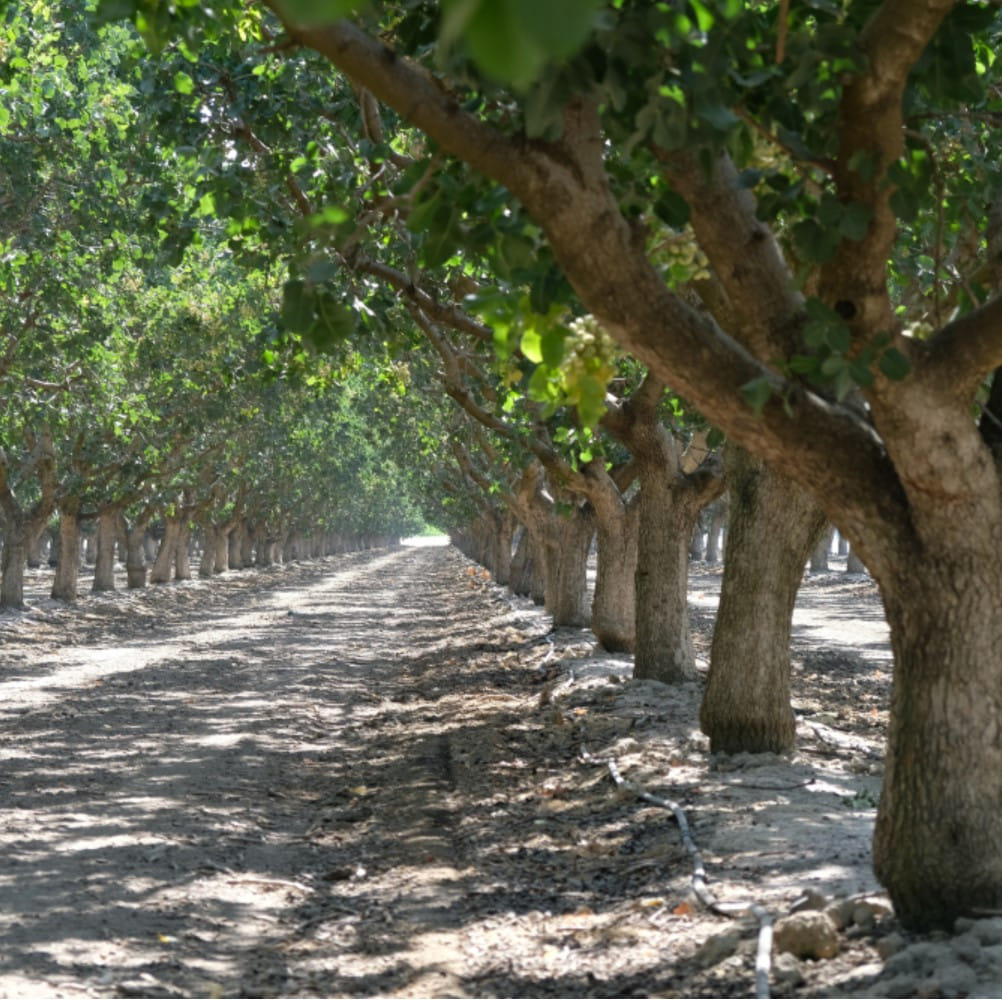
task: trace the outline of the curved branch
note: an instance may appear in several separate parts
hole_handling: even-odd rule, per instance
[[[886,264],[897,234],[897,219],[890,203],[895,187],[887,182],[886,171],[900,156],[904,147],[903,95],[911,70],[957,0],[884,0],[861,32],[859,40],[867,65],[844,85],[838,116],[839,151],[835,172],[838,195],[842,203],[868,206],[872,214],[867,232],[860,241],[843,239],[833,257],[823,266],[820,286],[823,299],[835,305],[861,339],[896,327],[886,284]]]
[[[740,185],[737,170],[728,154],[722,153],[715,161],[712,174],[708,174],[698,157],[689,153],[668,153],[658,150],[657,154],[672,185],[689,203],[692,214],[691,224],[702,250],[706,253],[728,298],[739,325],[736,335],[759,357],[789,356],[797,350],[803,297],[795,290],[793,277],[772,231],[757,216],[753,193]]]
[[[941,388],[948,395],[959,400],[967,400],[972,397],[983,378],[994,369],[1002,365],[1002,294],[999,294],[977,309],[958,318],[945,326],[924,345],[924,350],[917,352],[916,374]]]
[[[283,22],[291,40],[314,50],[327,58],[359,86],[364,87],[378,100],[392,107],[407,121],[430,136],[448,152],[458,156],[486,175],[497,178],[508,175],[518,154],[514,144],[500,133],[461,109],[458,102],[435,77],[418,64],[400,57],[391,49],[347,21],[305,26],[299,25],[285,10],[282,0],[262,0]]]

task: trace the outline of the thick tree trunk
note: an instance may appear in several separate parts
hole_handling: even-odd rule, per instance
[[[570,514],[565,516],[555,512],[548,517],[546,526],[545,591],[545,609],[553,617],[553,627],[587,627],[590,619],[587,597],[587,562],[594,531],[593,515],[585,507],[575,506]]]
[[[219,531],[212,522],[207,516],[202,524],[203,540],[203,549],[199,563],[198,578],[209,578],[215,573],[216,559],[219,548],[218,541]]]
[[[177,539],[175,546],[174,563],[174,580],[191,580],[190,555],[191,531],[191,523],[189,517],[185,516],[180,520]]]
[[[40,568],[42,564],[42,553],[47,536],[46,533],[46,525],[43,523],[28,541],[27,560],[27,564],[28,568],[35,569]]]
[[[704,561],[708,564],[716,565],[721,559],[721,540],[727,516],[726,501],[722,500],[710,506],[708,511],[709,523]]]
[[[144,520],[126,528],[126,565],[127,587],[131,589],[140,589],[145,587],[147,583],[147,568],[145,546],[147,521]]]
[[[704,538],[701,524],[697,521],[693,526],[690,538],[689,551],[690,559],[695,562],[703,561],[705,553]]]
[[[229,550],[229,540],[232,530],[232,526],[227,526],[217,531],[215,539],[215,553],[213,563],[213,573],[220,574],[224,572],[228,569]]]
[[[591,613],[591,628],[602,647],[611,652],[633,652],[636,644],[636,586],[635,579],[638,554],[638,514],[635,506],[628,507],[616,500],[617,509],[596,517],[597,551],[597,569]]]
[[[638,559],[636,571],[636,643],[633,678],[652,679],[671,684],[695,678],[696,670],[688,617],[687,602],[690,544],[700,507],[694,498],[686,498],[684,487],[674,491],[668,470],[643,469],[638,514]]]
[[[999,665],[1002,648],[1002,565],[995,554],[1002,544],[998,533],[980,558],[960,547],[946,554],[917,551],[902,559],[896,580],[882,582],[882,592],[896,658],[884,783],[877,818],[874,854],[874,871],[888,890],[901,921],[915,930],[951,926],[956,916],[1002,911],[1002,700]]]
[[[512,559],[510,587],[516,595],[528,597],[538,604],[543,604],[545,600],[545,583],[541,567],[544,560],[541,554],[541,550],[534,541],[531,532],[524,527],[518,538]]]
[[[23,522],[12,523],[4,523],[2,562],[0,564],[0,608],[15,608],[19,609],[24,607],[24,573],[26,564],[27,542],[27,533]]]
[[[700,714],[701,728],[710,738],[712,752],[786,752],[795,744],[795,723],[790,701],[790,634],[795,599],[809,554],[827,520],[806,493],[743,450],[729,445],[725,457],[730,500],[730,522],[722,588],[711,650],[710,670]]]
[[[500,515],[496,548],[496,562],[492,571],[496,583],[502,586],[507,586],[511,578],[511,569],[513,554],[513,538],[517,521],[512,512],[508,510],[503,510]]]
[[[73,603],[77,600],[77,587],[79,575],[80,551],[80,524],[79,520],[80,502],[74,498],[69,498],[60,503],[59,516],[60,558],[55,573],[51,594],[52,599]]]
[[[92,588],[93,592],[113,591],[115,587],[114,571],[115,561],[115,549],[118,537],[118,528],[120,513],[116,508],[105,508],[98,513],[96,528],[96,553]]]
[[[239,554],[239,568],[250,568],[254,566],[255,560],[255,545],[261,543],[261,530],[245,521],[243,525],[243,530],[239,537],[240,547]]]
[[[829,563],[829,556],[835,528],[829,525],[822,533],[811,553],[810,562],[810,572],[828,572],[830,568]]]
[[[166,518],[163,536],[149,576],[150,582],[154,584],[164,584],[169,582],[171,578],[171,571],[174,563],[176,550],[181,528],[180,522],[175,518]]]

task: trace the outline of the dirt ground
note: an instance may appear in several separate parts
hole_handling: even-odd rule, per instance
[[[869,867],[869,843],[880,786],[890,664],[879,601],[871,582],[834,573],[808,578],[800,596],[794,642],[797,754],[714,758],[698,728],[699,682],[675,688],[629,680],[628,660],[597,653],[588,632],[551,631],[543,612],[495,587],[453,549],[404,547],[111,595],[84,595],[73,609],[47,600],[48,573],[32,573],[30,610],[0,617],[0,997],[498,997],[755,996],[758,918],[713,913],[693,890],[694,862],[670,810],[636,796],[636,785],[681,806],[718,902],[760,906],[775,923],[769,974],[772,996],[1002,996],[1002,920],[962,922],[955,935],[910,936],[899,930]],[[691,605],[698,652],[707,655],[719,574],[694,573]],[[614,784],[609,759],[631,786]]]

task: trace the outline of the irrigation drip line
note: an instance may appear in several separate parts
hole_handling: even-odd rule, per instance
[[[678,802],[654,795],[643,787],[627,780],[622,775],[614,758],[594,758],[582,744],[581,759],[590,764],[605,765],[617,787],[630,792],[638,798],[671,812],[680,832],[683,843],[693,862],[692,888],[699,901],[710,911],[723,916],[732,917],[752,916],[758,921],[759,927],[755,969],[756,1000],[767,1000],[770,996],[770,975],[772,940],[772,915],[756,902],[722,902],[716,899],[707,885],[705,868],[699,849],[692,836],[684,810]]]

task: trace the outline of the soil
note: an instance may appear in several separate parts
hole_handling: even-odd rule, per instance
[[[909,936],[898,927],[869,867],[869,846],[881,777],[891,661],[879,601],[872,582],[835,572],[807,578],[800,594],[794,642],[798,751],[791,756],[713,757],[697,725],[700,682],[674,687],[629,680],[629,659],[599,653],[588,632],[557,630],[533,604],[513,598],[451,548],[406,546],[107,595],[84,594],[72,608],[44,598],[50,575],[31,572],[29,610],[0,615],[0,995],[4,997],[440,997],[754,996],[760,921],[740,904],[760,906],[776,923],[769,973],[772,996],[1002,996],[1002,921],[963,922],[954,935]],[[692,575],[692,615],[697,651],[706,658],[720,574],[705,569]],[[670,809],[637,795],[638,787],[681,808],[717,900],[737,913],[715,913],[693,889],[694,861]]]

